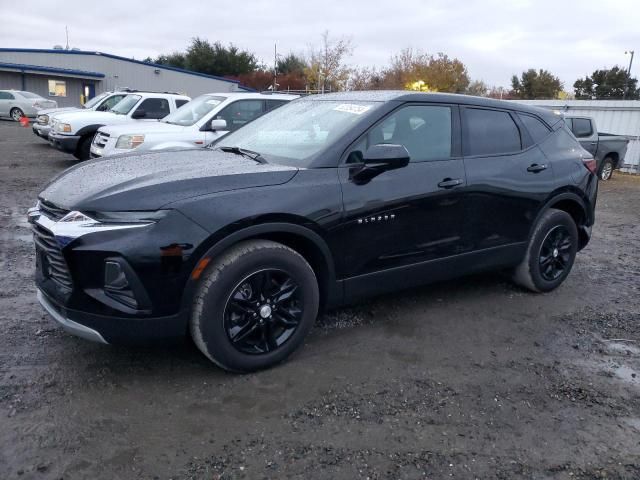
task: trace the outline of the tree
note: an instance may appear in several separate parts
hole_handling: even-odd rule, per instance
[[[488,96],[490,89],[484,81],[481,80],[471,81],[465,92],[466,94],[476,96],[484,97]]]
[[[287,74],[296,73],[303,74],[305,69],[308,67],[306,60],[304,58],[293,53],[289,53],[286,57],[282,58],[277,61],[277,68],[278,74]]]
[[[354,68],[351,73],[348,83],[348,90],[376,90],[384,88],[382,73],[378,71],[375,67],[372,68],[366,67]]]
[[[383,73],[383,88],[400,89],[410,88],[420,82],[429,86],[430,91],[462,93],[466,90],[470,82],[466,67],[460,60],[450,58],[441,52],[435,56],[410,48],[406,48],[391,58],[391,65]]]
[[[561,90],[562,91],[563,85],[559,78],[553,75],[548,71],[541,69],[537,71],[534,69],[529,69],[521,74],[519,79],[515,74],[512,78],[512,94],[515,98],[522,99],[555,99]]]
[[[185,54],[180,52],[174,52],[170,54],[161,55],[153,62],[158,64],[176,67],[177,68],[186,68],[186,61]]]
[[[635,78],[631,78],[626,70],[618,66],[614,66],[613,68],[594,71],[592,75],[577,80],[574,84],[574,91],[577,99],[589,99],[593,98],[604,99],[640,99],[640,91],[637,86],[638,80]],[[627,91],[626,97],[625,90]]]
[[[352,55],[353,49],[351,40],[343,37],[338,40],[334,40],[330,39],[328,30],[322,34],[322,44],[318,47],[311,47],[309,52],[308,65],[305,69],[305,75],[310,89],[327,90],[333,91],[346,89],[351,70],[345,63],[346,58]]]

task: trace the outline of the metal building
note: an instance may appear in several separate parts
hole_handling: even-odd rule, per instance
[[[630,140],[624,162],[623,170],[633,173],[640,173],[640,101],[630,100],[516,100],[520,103],[555,109],[570,115],[589,116],[594,118],[599,131],[602,132],[628,136]]]
[[[250,90],[241,86],[237,81],[176,68],[126,58],[106,53],[76,50],[0,48],[0,89],[11,89],[31,91],[47,98],[55,99],[59,106],[75,106],[102,92],[125,88],[142,90],[179,92],[194,97],[204,93]]]

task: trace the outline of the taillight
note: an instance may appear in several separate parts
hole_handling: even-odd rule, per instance
[[[596,160],[592,158],[587,158],[589,159],[583,159],[583,162],[585,166],[590,172],[595,174],[596,172],[597,167]]]

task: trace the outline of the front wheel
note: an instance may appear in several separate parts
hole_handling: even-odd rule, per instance
[[[19,122],[24,115],[23,111],[19,108],[15,108],[11,109],[10,114],[11,117],[14,121]]]
[[[209,267],[196,292],[190,322],[190,331],[196,345],[204,355],[224,369],[237,372],[248,372],[267,368],[281,362],[300,346],[316,319],[319,305],[319,295],[317,279],[311,267],[301,255],[283,244],[265,240],[254,240],[241,243],[230,249]]]
[[[93,139],[92,135],[87,135],[80,140],[76,149],[73,155],[77,159],[82,161],[90,159],[90,151],[92,140]]]
[[[530,240],[524,259],[515,269],[513,278],[516,284],[535,292],[547,292],[556,288],[565,280],[572,268],[577,251],[578,243],[578,233],[576,225],[572,217],[566,212],[555,209],[549,209],[542,216],[535,228]]]
[[[613,161],[611,157],[606,157],[603,161],[600,170],[599,176],[601,180],[606,181],[610,179],[613,175],[614,165]]]

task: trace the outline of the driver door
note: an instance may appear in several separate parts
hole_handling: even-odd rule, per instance
[[[373,127],[351,148],[339,170],[339,178],[343,193],[344,214],[338,237],[344,253],[338,274],[345,279],[345,292],[348,297],[357,297],[364,293],[387,290],[390,281],[396,287],[402,288],[422,283],[439,269],[446,271],[443,259],[466,251],[467,246],[463,237],[464,221],[464,204],[461,193],[466,183],[464,165],[461,157],[458,107],[453,105],[408,104],[397,109]],[[369,146],[382,143],[403,144],[409,152],[410,162],[407,167],[384,172],[364,184],[358,184],[353,181],[353,174],[362,167],[361,159]]]
[[[214,131],[209,130],[205,132],[205,144],[208,144],[229,133],[260,116],[264,113],[264,100],[260,99],[249,99],[245,100],[239,100],[230,104],[212,117],[209,122],[214,119],[222,119],[226,121],[227,125],[227,129]]]

